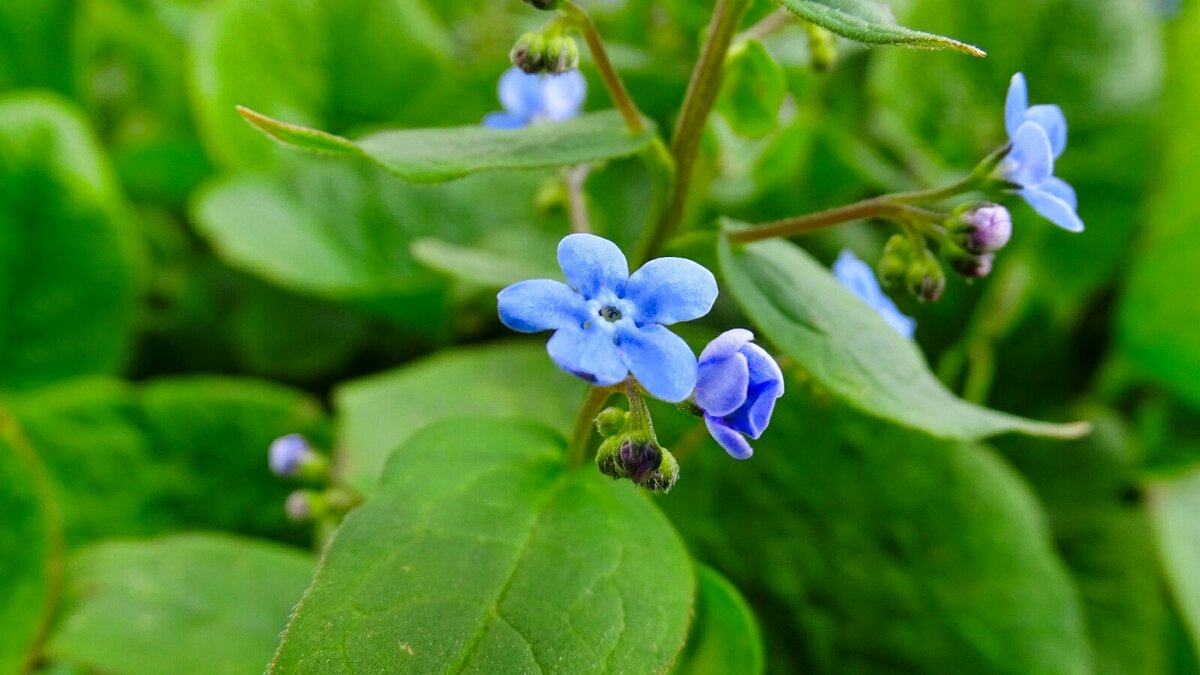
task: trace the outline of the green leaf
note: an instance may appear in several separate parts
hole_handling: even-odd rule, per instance
[[[104,156],[79,113],[60,100],[45,95],[23,94],[0,98],[0,222],[6,223],[0,236],[0,301],[7,309],[0,330],[0,390],[19,391],[82,375],[111,373],[123,365],[130,347],[139,263],[136,236],[123,219],[121,201]]]
[[[407,129],[378,132],[353,141],[335,135],[282,122],[241,107],[238,111],[256,128],[277,141],[296,148],[319,153],[366,157],[402,180],[417,183],[443,182],[481,171],[509,169],[534,169],[558,167],[630,156],[647,146],[656,132],[651,128],[636,137],[630,133],[617,110],[586,114],[563,122],[532,125],[518,130],[495,130],[478,125],[451,128]]]
[[[776,0],[782,5],[803,19],[850,39],[869,44],[897,45],[929,49],[949,49],[980,57],[985,56],[985,52],[972,45],[942,36],[910,29],[897,25],[889,9],[874,0]]]
[[[1164,101],[1162,138],[1169,139],[1156,156],[1154,191],[1144,216],[1140,218],[1142,239],[1119,306],[1117,329],[1119,349],[1138,375],[1151,379],[1187,400],[1194,407],[1200,407],[1200,306],[1188,290],[1196,278],[1194,262],[1200,254],[1200,201],[1196,200],[1195,189],[1200,172],[1195,160],[1200,149],[1200,132],[1193,123],[1200,100],[1200,70],[1193,53],[1195,41],[1200,38],[1200,12],[1186,12],[1177,25],[1172,41],[1172,70]]]
[[[24,673],[33,661],[33,652],[50,619],[60,574],[61,545],[57,513],[52,494],[38,456],[6,411],[0,409],[0,523],[0,585],[3,589],[3,600],[0,604],[0,673]]]
[[[350,382],[336,389],[333,399],[339,422],[339,468],[342,478],[363,492],[373,490],[388,455],[424,425],[451,417],[468,415],[528,417],[566,433],[586,393],[587,384],[561,371],[550,361],[542,342],[514,342],[451,350],[400,368]]]
[[[763,673],[765,668],[763,648],[757,622],[750,608],[735,587],[717,572],[705,566],[697,566],[696,612],[685,649],[671,671],[675,675],[757,675]]]
[[[238,675],[263,671],[294,606],[312,575],[314,564],[308,553],[274,544],[213,534],[188,534],[138,542],[106,542],[81,551],[71,560],[65,612],[46,650],[52,659],[94,671],[120,675]]]
[[[787,84],[783,70],[768,50],[758,40],[750,40],[732,49],[726,59],[725,70],[718,107],[737,133],[754,138],[765,136],[777,127],[780,109],[787,94]]]
[[[0,92],[12,89],[29,88],[47,88],[64,95],[73,93],[75,83],[71,66],[74,19],[77,9],[71,0],[47,0],[36,2],[6,2],[0,5]]]
[[[556,249],[560,235],[528,230],[502,230],[487,234],[478,246],[461,246],[431,237],[413,241],[412,252],[418,261],[430,268],[457,279],[480,286],[498,289],[526,279],[560,277],[561,273],[548,253]]]
[[[1194,650],[1200,650],[1200,521],[1196,515],[1200,510],[1200,470],[1193,469],[1187,472],[1153,479],[1148,482],[1147,489],[1151,517],[1154,525],[1158,551],[1165,573],[1168,588],[1190,636]]]
[[[424,428],[392,454],[375,495],[347,518],[326,550],[319,571],[286,632],[270,672],[479,672],[652,673],[665,671],[682,647],[692,606],[693,570],[685,549],[660,512],[632,484],[607,480],[590,466],[564,471],[562,438],[542,425],[498,419],[454,418]]]
[[[264,167],[278,162],[278,155],[239,120],[234,109],[240,105],[342,134],[365,125],[405,122],[434,123],[444,106],[430,105],[424,95],[444,89],[455,75],[449,64],[452,37],[423,0],[315,0],[299,3],[288,0],[231,0],[216,4],[196,33],[192,57],[195,113],[211,153],[225,165]]]
[[[662,505],[698,557],[728,576],[755,604],[767,642],[771,672],[824,674],[969,673],[976,675],[1084,675],[1092,671],[1083,617],[1071,580],[1053,550],[1045,518],[1028,487],[988,448],[933,438],[867,417],[827,398],[813,398],[801,377],[790,377],[769,429],[755,443],[755,457],[737,463],[707,438],[685,458],[679,483]]]
[[[719,244],[720,263],[730,290],[753,321],[783,352],[797,361],[822,386],[864,412],[942,437],[971,440],[1008,432],[1063,438],[1077,437],[1087,432],[1087,424],[1061,425],[1036,422],[977,406],[957,398],[930,372],[916,344],[900,336],[878,314],[835,280],[831,273],[800,248],[786,241],[770,241],[733,249],[723,236]]]

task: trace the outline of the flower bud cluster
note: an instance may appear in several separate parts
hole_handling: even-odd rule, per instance
[[[678,479],[679,473],[678,463],[670,452],[660,447],[651,435],[629,432],[611,436],[602,443],[596,457],[597,466],[602,473],[614,479],[626,479],[654,493],[665,494],[672,488]]]
[[[943,245],[943,254],[954,270],[968,279],[984,278],[991,273],[996,253],[1007,245],[1012,236],[1012,222],[1010,212],[1002,206],[989,203],[975,203],[961,206],[952,214],[946,225],[948,239]]]
[[[531,32],[520,36],[510,52],[510,59],[512,64],[528,74],[546,73],[556,75],[577,69],[580,56],[579,48],[573,38],[560,32],[547,33]]]
[[[903,286],[908,293],[922,302],[935,302],[940,298],[946,288],[946,277],[939,261],[925,246],[918,246],[911,237],[901,234],[896,234],[891,237],[887,243],[877,269],[878,276],[885,286]]]

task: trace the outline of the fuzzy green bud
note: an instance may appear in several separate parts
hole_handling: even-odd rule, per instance
[[[638,485],[656,493],[664,493],[670,490],[678,478],[678,464],[674,457],[667,451],[659,446],[653,438],[643,433],[634,432],[609,437],[601,445],[596,457],[597,466],[602,473],[614,479],[626,478]]]
[[[895,234],[887,241],[877,267],[877,274],[882,284],[889,287],[898,285],[903,283],[911,261],[914,255],[914,248],[913,243],[909,237],[903,234]]]
[[[523,35],[516,41],[509,54],[511,63],[526,73],[533,74],[542,72],[545,67],[545,58],[547,39],[541,32],[531,32]]]
[[[946,284],[946,277],[941,265],[935,256],[926,251],[911,262],[905,274],[905,285],[908,292],[922,302],[928,303],[937,301],[944,292]]]
[[[545,72],[556,75],[574,70],[579,66],[580,52],[576,42],[570,35],[559,34],[547,37],[543,51],[543,62]]]
[[[807,34],[810,58],[810,64],[813,70],[819,73],[826,73],[833,69],[838,60],[837,39],[835,35],[829,31],[812,23],[804,22]]]
[[[596,428],[599,434],[605,437],[613,436],[620,432],[625,426],[628,414],[626,411],[613,407],[609,407],[600,412],[595,419]]]
[[[951,242],[946,242],[942,248],[942,254],[955,272],[968,279],[977,279],[987,277],[993,269],[995,254],[991,253],[975,254],[958,246]]]

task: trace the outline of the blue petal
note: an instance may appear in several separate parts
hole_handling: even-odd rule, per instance
[[[576,116],[582,108],[586,96],[587,86],[585,78],[577,69],[558,75],[545,75],[541,83],[542,91],[542,104],[541,115],[551,121],[562,121]]]
[[[1037,187],[1038,190],[1048,193],[1067,203],[1072,209],[1077,211],[1078,207],[1077,195],[1074,189],[1067,183],[1061,179],[1053,176]]]
[[[561,368],[568,372],[594,384],[605,386],[614,385],[626,379],[629,371],[622,360],[620,352],[614,342],[612,333],[596,328],[589,330],[572,327],[557,330],[547,344],[547,351],[551,359]]]
[[[784,378],[781,370],[776,361],[761,347],[755,344],[745,344],[740,354],[746,358],[749,370],[749,383],[752,387],[767,382],[775,382],[779,384],[779,395],[783,395],[783,382]]]
[[[1083,223],[1069,203],[1049,192],[1043,190],[1039,187],[1019,191],[1020,196],[1033,207],[1037,213],[1061,228],[1073,232],[1081,232],[1085,229]]]
[[[670,257],[652,260],[631,275],[622,296],[636,306],[636,319],[639,325],[655,323],[666,325],[695,319],[706,315],[711,309],[718,293],[716,280],[710,271],[691,260]]]
[[[624,255],[613,242],[594,235],[586,234],[572,234],[562,239],[558,247],[558,262],[570,286],[589,299],[595,297],[602,289],[611,291],[619,296],[625,290],[625,283],[628,277],[628,265]]]
[[[586,318],[587,307],[582,297],[561,282],[550,280],[525,280],[512,285],[500,291],[497,297],[499,318],[504,325],[519,332],[533,332],[570,327],[581,327]]]
[[[763,383],[757,386],[752,386],[747,393],[747,402],[738,410],[734,413],[726,416],[727,423],[733,428],[755,439],[759,438],[766,429],[770,421],[776,401],[783,393],[782,381],[772,381]]]
[[[700,360],[701,365],[708,361],[713,361],[727,358],[736,353],[747,343],[754,339],[754,334],[746,329],[737,328],[726,331],[710,342],[701,353]]]
[[[621,324],[618,328],[618,344],[625,363],[644,389],[653,397],[672,403],[683,401],[691,394],[697,379],[697,361],[691,349],[684,340],[661,325],[653,325],[641,328]]]
[[[501,112],[493,112],[485,116],[482,122],[483,126],[494,129],[516,129],[525,127],[529,124],[529,120],[509,113]]]
[[[1060,107],[1056,105],[1036,105],[1025,112],[1026,121],[1031,121],[1041,126],[1046,133],[1050,143],[1053,155],[1056,159],[1062,155],[1067,145],[1068,128],[1065,116]]]
[[[1054,159],[1050,142],[1045,130],[1039,125],[1033,122],[1026,122],[1019,127],[1012,141],[1013,147],[1000,166],[1005,179],[1024,187],[1033,187],[1048,179],[1053,173]]]
[[[1026,121],[1025,114],[1028,108],[1028,96],[1027,85],[1023,74],[1018,72],[1012,77],[1006,99],[1005,110],[1005,126],[1007,134],[1010,140],[1014,140],[1020,126]]]
[[[870,306],[874,307],[880,298],[886,298],[871,267],[861,260],[849,249],[845,249],[841,253],[832,268],[833,273],[841,284],[863,300]]]
[[[750,369],[745,356],[740,353],[734,353],[725,358],[703,361],[698,365],[698,375],[694,393],[694,399],[697,405],[710,415],[725,416],[735,411],[745,403],[750,385]]]
[[[529,120],[539,115],[544,107],[544,99],[540,76],[536,74],[528,74],[516,67],[512,67],[501,76],[498,87],[498,94],[502,107],[513,116]]]
[[[753,454],[753,449],[745,438],[738,432],[728,427],[722,419],[706,415],[705,424],[711,436],[735,459],[749,459]]]

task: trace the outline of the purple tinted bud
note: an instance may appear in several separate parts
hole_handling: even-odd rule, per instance
[[[979,256],[972,256],[968,255],[956,258],[951,263],[955,271],[966,278],[973,279],[985,278],[991,274],[993,267],[995,255],[991,253],[987,253]]]
[[[657,445],[651,442],[630,439],[626,439],[621,445],[619,453],[620,461],[626,474],[635,484],[642,485],[662,464],[663,455]]]
[[[301,522],[306,521],[314,517],[316,510],[315,503],[320,497],[315,493],[308,490],[298,490],[290,493],[285,502],[285,512],[288,518],[297,522]]]
[[[955,243],[968,252],[977,255],[981,255],[998,251],[1006,246],[1012,236],[1012,222],[1011,215],[1005,207],[994,204],[986,204],[972,208],[960,214],[950,227],[955,236]]]
[[[272,472],[283,477],[290,477],[295,475],[303,464],[314,456],[314,452],[306,439],[299,434],[289,434],[273,441],[269,449],[269,465]]]

